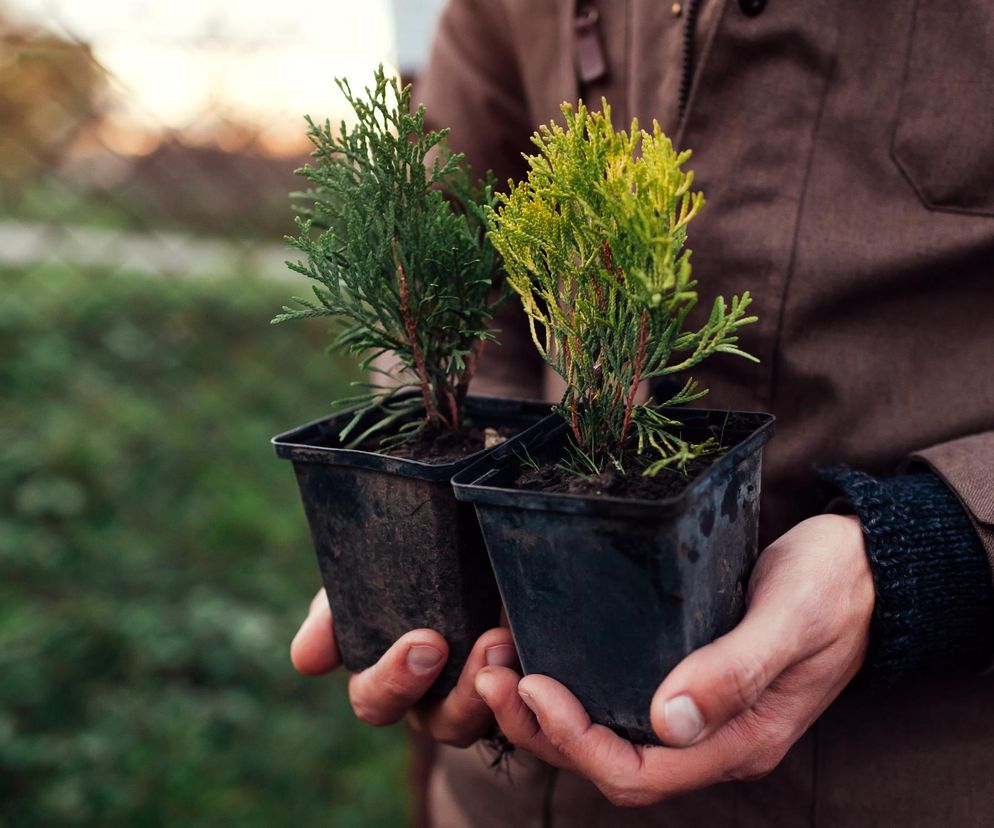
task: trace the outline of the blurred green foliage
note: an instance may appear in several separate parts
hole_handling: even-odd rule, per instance
[[[290,466],[274,457],[267,439],[274,433],[324,413],[332,399],[343,394],[353,367],[324,355],[324,325],[274,329],[268,323],[287,293],[287,285],[232,278],[176,282],[122,274],[84,273],[51,265],[25,272],[0,272],[0,826],[398,826],[405,820],[403,734],[369,729],[352,718],[340,679],[303,679],[292,672],[286,649],[319,578]]]

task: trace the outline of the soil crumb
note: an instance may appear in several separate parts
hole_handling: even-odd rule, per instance
[[[443,430],[423,431],[413,439],[384,452],[389,456],[437,464],[457,461],[482,450],[496,446],[519,431],[520,427],[506,426],[494,427],[473,426],[452,430]],[[373,441],[374,445],[366,450],[377,450],[379,438]]]
[[[612,468],[596,476],[580,477],[554,465],[546,464],[537,469],[526,469],[514,482],[514,487],[519,489],[586,496],[603,496],[629,499],[660,500],[678,496],[698,474],[716,461],[717,455],[694,461],[687,465],[686,476],[677,470],[663,469],[653,477],[644,476],[636,465],[625,475]]]

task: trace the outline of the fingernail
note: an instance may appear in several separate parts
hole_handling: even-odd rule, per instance
[[[428,672],[435,668],[443,658],[443,654],[437,648],[427,645],[415,645],[410,648],[407,655],[407,663],[410,670],[417,674],[423,674]]]
[[[664,705],[663,712],[669,744],[680,746],[688,746],[699,736],[704,727],[704,720],[694,701],[688,695],[681,695],[667,701]]]
[[[537,712],[534,700],[529,694],[523,691],[519,690],[519,695],[522,700],[525,704],[533,713],[537,715]]]
[[[511,667],[516,663],[516,652],[514,647],[509,644],[503,644],[501,645],[496,645],[486,649],[485,654],[486,665],[490,666]]]

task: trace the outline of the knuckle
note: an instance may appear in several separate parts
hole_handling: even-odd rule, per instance
[[[453,727],[445,727],[441,728],[433,728],[431,734],[434,740],[456,748],[467,748],[473,745],[477,740],[476,735]]]
[[[382,721],[382,716],[373,708],[371,708],[360,699],[353,696],[350,700],[354,715],[360,720],[372,726],[381,726],[387,722]]]
[[[577,734],[571,734],[567,736],[558,733],[542,730],[539,725],[536,732],[540,733],[544,732],[548,740],[557,751],[570,762],[576,764],[583,764],[589,758],[589,751],[584,745],[583,739]],[[609,787],[616,789],[618,785],[610,783]]]
[[[824,586],[826,579],[806,579],[797,584],[793,585],[793,599],[799,616],[814,621],[820,621],[831,615],[821,611],[824,607],[826,596]]]
[[[759,698],[766,686],[765,676],[766,672],[764,663],[758,656],[743,654],[730,662],[727,672],[728,685],[730,689],[735,703],[742,709],[751,708]]]
[[[407,707],[413,704],[423,694],[411,687],[408,681],[384,671],[377,688],[378,694],[391,705]]]
[[[380,727],[392,724],[395,719],[387,715],[387,711],[381,705],[370,704],[370,700],[365,693],[349,688],[349,698],[355,716],[360,720],[374,727]]]
[[[569,736],[564,736],[560,733],[555,731],[550,731],[545,733],[552,746],[566,757],[572,760],[578,758],[574,749],[574,739]]]
[[[484,727],[483,722],[492,721],[492,716],[488,715],[482,717],[475,711],[465,708],[456,708],[432,717],[428,729],[432,737],[436,741],[459,748],[469,747],[477,741]]]
[[[652,797],[645,791],[625,784],[613,783],[604,785],[599,788],[613,806],[627,808],[641,807],[652,803]]]
[[[477,646],[482,649],[498,644],[507,643],[512,643],[510,632],[505,628],[494,628],[482,634],[477,641]]]
[[[733,772],[732,777],[737,780],[748,781],[755,781],[767,776],[777,768],[785,755],[786,750],[777,746],[756,751],[750,756]]]

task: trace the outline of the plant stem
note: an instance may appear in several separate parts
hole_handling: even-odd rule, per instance
[[[572,355],[569,342],[569,338],[567,335],[563,340],[563,345],[565,365],[565,371],[564,378],[566,379],[568,392],[572,390],[572,376],[571,372],[572,368]],[[570,415],[571,430],[578,446],[582,444],[578,420],[578,415],[575,397],[569,401],[568,408]]]
[[[400,305],[399,309],[408,336],[409,342],[415,361],[415,366],[426,410],[426,414],[429,421],[441,419],[432,396],[424,355],[418,342],[416,326],[409,305],[409,291],[406,275],[399,254],[396,238],[393,238],[392,244],[399,290]]]
[[[623,454],[628,432],[630,428],[635,399],[640,382],[646,355],[649,323],[648,311],[643,310],[641,316],[639,338],[635,360],[635,368],[625,405],[625,414],[619,441],[620,443],[619,449]]]
[[[620,268],[614,264],[612,251],[608,240],[602,241],[602,255],[606,269],[614,275],[619,286],[624,282],[624,275]]]
[[[443,386],[439,386],[436,396],[438,397],[439,407],[448,407],[451,419],[446,423],[444,416],[440,415],[440,419],[450,428],[455,429],[459,428],[459,412],[458,405],[455,394],[447,387]]]
[[[484,347],[486,340],[481,339],[477,340],[466,359],[464,369],[460,376],[457,384],[455,397],[457,405],[461,407],[467,395],[469,386],[474,376],[480,355]]]

